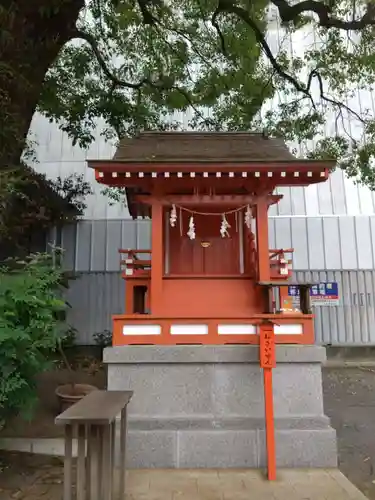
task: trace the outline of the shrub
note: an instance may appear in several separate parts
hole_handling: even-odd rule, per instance
[[[58,352],[61,352],[61,349],[66,350],[73,349],[76,345],[77,336],[78,330],[73,327],[68,325],[67,324],[66,329],[62,335],[61,335],[59,340],[60,344],[60,346],[56,346],[58,350]]]
[[[98,332],[94,334],[93,338],[96,344],[101,348],[112,346],[112,332],[106,329],[102,332]]]
[[[66,303],[62,298],[61,287],[64,282],[64,274],[61,268],[55,265],[55,254],[34,254],[23,260],[13,260],[0,267],[0,420],[2,424],[10,417],[19,414],[25,417],[31,416],[36,399],[36,389],[35,376],[49,367],[51,360],[51,353],[55,350],[59,335],[64,331],[63,312],[66,308]]]

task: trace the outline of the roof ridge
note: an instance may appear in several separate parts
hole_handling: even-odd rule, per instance
[[[162,135],[168,135],[185,136],[190,135],[212,136],[221,135],[254,136],[259,137],[268,138],[270,137],[266,136],[261,132],[254,132],[248,131],[250,132],[238,131],[216,131],[212,132],[208,131],[141,131],[137,137],[143,136]]]
[[[199,159],[203,161],[237,160],[252,161],[256,160],[273,161],[286,160],[291,161],[296,159],[281,137],[270,137],[261,132],[229,132],[225,131],[217,132],[190,131],[186,132],[178,131],[142,131],[134,138],[126,138],[121,140],[115,154],[116,159],[125,158],[153,159],[153,161],[161,161],[179,157],[181,161],[188,159]]]

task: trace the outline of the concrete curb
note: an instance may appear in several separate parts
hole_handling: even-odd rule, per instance
[[[59,457],[64,457],[64,438],[0,438],[0,450],[13,451],[36,454],[47,455]],[[73,456],[77,456],[77,440],[73,438]]]
[[[323,363],[323,368],[375,368],[375,360],[368,360],[358,359],[354,360],[336,359],[330,359]]]

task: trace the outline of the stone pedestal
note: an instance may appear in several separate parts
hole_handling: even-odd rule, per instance
[[[108,390],[134,390],[134,395],[128,407],[129,426],[127,459],[129,467],[136,468],[257,468],[266,466],[266,456],[264,420],[263,379],[259,363],[259,348],[255,346],[234,345],[218,346],[131,346],[107,348],[104,353],[104,360],[108,367]],[[325,348],[316,346],[277,345],[277,366],[274,370],[274,398],[277,462],[277,467],[337,467],[336,434],[323,410],[321,364],[325,359]]]

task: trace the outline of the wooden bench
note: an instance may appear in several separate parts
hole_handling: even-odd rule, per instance
[[[125,462],[126,446],[127,406],[134,392],[129,391],[98,391],[91,393],[59,415],[55,420],[56,425],[65,425],[64,489],[64,500],[73,500],[73,479],[72,454],[73,432],[77,434],[78,445],[76,471],[76,500],[111,500],[116,488],[119,500],[125,499]],[[116,418],[120,413],[120,451],[119,477],[118,486],[114,487],[116,428]]]

